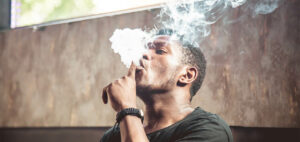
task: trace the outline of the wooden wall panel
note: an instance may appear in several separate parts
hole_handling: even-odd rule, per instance
[[[137,28],[152,27],[155,22],[153,18],[159,10],[132,13],[72,23],[49,26],[35,31],[29,28],[12,30],[0,33],[0,127],[29,127],[68,126],[112,126],[115,121],[115,114],[109,106],[102,103],[99,95],[103,86],[123,75],[128,71],[120,61],[119,55],[113,53],[108,39],[116,28]],[[243,7],[230,11],[228,16],[243,18],[230,24],[223,19],[212,26],[212,33],[201,45],[208,62],[207,74],[203,86],[193,100],[192,104],[222,116],[230,125],[260,127],[300,127],[300,51],[299,47],[300,43],[300,18],[298,10],[300,5],[298,1],[287,1],[271,14],[267,15],[262,15],[252,18],[251,15],[241,16],[240,14]]]
[[[300,13],[296,10],[299,5],[299,1],[285,1],[277,10],[270,14],[266,15],[259,15],[253,18],[252,15],[241,15],[243,7],[229,12],[229,17],[235,17],[240,19],[229,24],[227,20],[220,21],[212,26],[212,35],[201,45],[204,51],[208,61],[207,74],[204,85],[200,91],[200,95],[195,98],[193,104],[199,104],[206,109],[219,114],[225,118],[231,124],[244,126],[285,127],[300,127],[300,47]]]

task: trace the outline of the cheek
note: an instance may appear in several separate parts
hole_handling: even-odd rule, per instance
[[[163,76],[169,67],[168,66],[164,61],[160,61],[162,62],[157,62],[155,65],[154,63],[152,69],[154,70],[152,71],[154,75],[155,74],[157,76]]]
[[[178,65],[179,64],[177,60],[177,59],[172,56],[162,56],[160,57],[156,57],[154,61],[152,63],[151,61],[150,67],[148,73],[148,77],[149,81],[162,80],[169,77],[174,71]]]
[[[156,66],[160,73],[168,73],[174,71],[179,64],[176,58],[172,58],[172,56],[168,56],[170,57],[165,58],[162,60],[159,61],[161,62],[158,62]]]
[[[149,76],[149,81],[154,82],[160,81],[164,81],[168,79],[169,79],[170,74],[172,74],[173,69],[168,63],[164,62],[160,62],[160,63],[154,65],[156,66],[152,68],[151,72],[149,72],[148,78]]]

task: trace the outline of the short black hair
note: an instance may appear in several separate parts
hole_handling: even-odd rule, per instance
[[[182,60],[181,58],[183,64],[187,64],[197,68],[198,72],[196,80],[192,83],[192,85],[190,89],[191,99],[197,92],[201,87],[206,73],[206,61],[205,57],[200,48],[195,46],[192,43],[195,41],[188,42],[184,42],[181,40],[184,35],[182,36],[176,35],[179,37],[179,41],[182,46],[183,56]],[[166,35],[171,36],[176,33],[174,30],[170,29],[162,29],[158,31],[156,35]]]

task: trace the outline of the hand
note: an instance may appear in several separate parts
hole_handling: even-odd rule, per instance
[[[128,71],[128,74],[117,80],[107,86],[103,88],[103,89],[102,99],[105,105],[106,103],[107,105],[108,99],[113,109],[118,112],[126,108],[132,107],[136,108],[136,85],[135,76],[136,66],[132,61],[132,63]]]

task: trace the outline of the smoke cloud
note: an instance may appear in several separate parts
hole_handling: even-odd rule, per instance
[[[174,1],[167,3],[162,7],[160,12],[157,16],[160,22],[158,22],[158,27],[163,28],[172,29],[174,32],[170,38],[176,39],[180,39],[184,43],[188,43],[198,47],[202,40],[206,37],[210,35],[211,31],[210,26],[216,22],[223,17],[227,10],[232,8],[236,8],[242,5],[247,5],[246,8],[251,10],[253,17],[260,14],[267,14],[271,13],[278,8],[280,0],[258,0],[254,2],[248,4],[247,0],[183,0],[179,1]],[[137,65],[139,60],[142,56],[142,54],[148,49],[145,45],[147,41],[151,38],[156,31],[156,29],[151,30],[151,32],[147,32],[140,29],[129,29],[127,28],[122,30],[118,29],[114,32],[110,40],[112,44],[111,48],[117,53],[121,56],[121,60],[128,68],[133,60]]]
[[[254,8],[253,8],[256,15],[263,14],[267,14],[271,13],[279,7],[279,2],[281,1],[277,0],[261,0],[257,2]]]
[[[122,30],[119,29],[115,30],[110,40],[112,44],[111,47],[112,48],[114,52],[119,54],[121,58],[121,61],[125,64],[127,68],[129,68],[132,61],[137,65],[139,65],[139,60],[146,51],[145,44],[146,40],[148,40],[151,36],[149,33],[145,32],[140,29],[131,29],[127,28]]]

